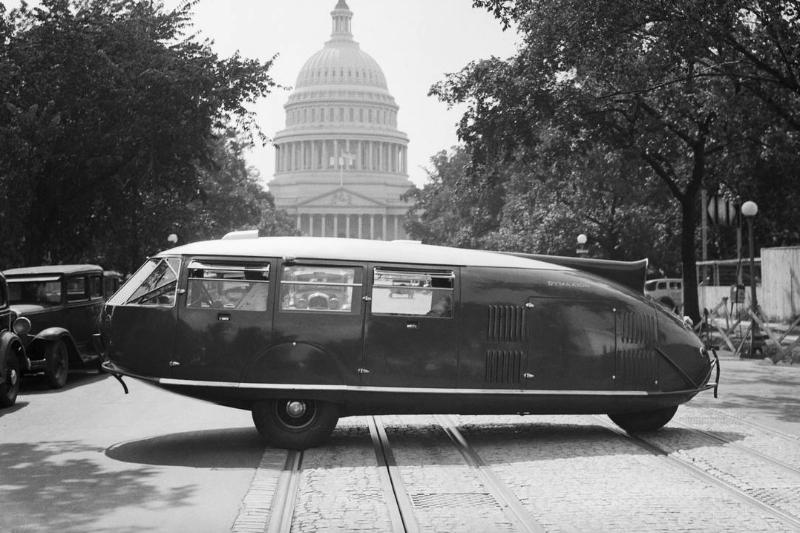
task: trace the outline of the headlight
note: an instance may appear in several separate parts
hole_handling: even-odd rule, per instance
[[[22,336],[27,334],[31,329],[31,324],[30,320],[26,317],[19,317],[14,320],[12,327],[13,331],[18,335]]]

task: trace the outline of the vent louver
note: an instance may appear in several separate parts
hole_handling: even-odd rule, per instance
[[[524,341],[526,337],[525,317],[526,313],[526,309],[520,306],[500,305],[489,306],[488,333],[488,340],[496,342],[507,342]]]
[[[523,371],[524,352],[518,350],[488,350],[486,355],[485,376],[485,381],[489,383],[508,384],[520,384]]]

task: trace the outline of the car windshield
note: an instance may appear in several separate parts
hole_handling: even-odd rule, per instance
[[[27,278],[23,280],[8,280],[9,300],[10,304],[30,304],[46,306],[53,306],[61,304],[61,284],[59,278],[45,278],[39,279]]]
[[[111,305],[126,305],[130,304],[143,305],[170,306],[174,304],[178,274],[180,267],[180,260],[176,258],[154,258],[147,261],[107,302]]]

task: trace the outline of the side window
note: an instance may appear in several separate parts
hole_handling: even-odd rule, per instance
[[[218,309],[252,311],[266,311],[268,295],[270,270],[268,265],[217,264],[194,261],[188,265],[188,287],[187,308],[200,309]]]
[[[666,290],[667,286],[666,282],[659,282],[657,286],[657,289],[660,290]]]
[[[103,292],[102,277],[98,275],[94,275],[89,277],[89,299],[101,298],[103,296]]]
[[[105,297],[110,297],[118,290],[119,286],[119,279],[115,276],[107,276],[103,278],[104,291]]]
[[[79,277],[70,277],[66,279],[67,297],[68,301],[79,301],[87,299],[86,282],[86,276],[81,276]]]
[[[362,285],[359,278],[360,269],[349,267],[319,266],[309,265],[292,265],[283,267],[281,281],[280,303],[282,311],[302,311],[347,313],[360,311],[360,292],[358,288]]]
[[[110,305],[136,305],[172,307],[175,302],[178,274],[180,267],[180,258],[154,258],[147,261],[109,301]]]
[[[1,278],[0,281],[0,308],[5,308],[8,304],[8,300],[6,292],[6,284],[2,282]]]
[[[372,300],[372,314],[387,314],[421,316],[429,316],[443,318],[449,318],[453,317],[454,287],[455,276],[453,271],[424,271],[398,270],[382,268],[375,268],[373,277]]]

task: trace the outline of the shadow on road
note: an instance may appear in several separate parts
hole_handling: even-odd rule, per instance
[[[167,466],[180,466],[202,468],[256,468],[264,451],[264,445],[254,427],[206,430],[171,434],[117,444],[104,451],[109,458],[128,463]]]
[[[800,423],[800,396],[796,393],[800,386],[800,368],[784,365],[774,365],[761,361],[729,361],[723,368],[718,400],[708,396],[700,396],[691,405],[723,409],[746,410],[754,420],[762,422],[772,420],[796,425]]]
[[[193,490],[190,486],[181,486],[163,490],[152,481],[158,469],[143,467],[114,470],[103,467],[95,458],[103,449],[72,441],[49,441],[39,443],[25,442],[0,444],[0,531],[89,531],[94,523],[122,502],[133,507],[157,506],[170,509],[185,505]],[[28,524],[19,528],[19,523]]]
[[[0,418],[20,410],[29,405],[29,402],[17,401],[12,407],[6,408],[0,408]]]
[[[78,371],[69,373],[67,384],[62,389],[54,389],[49,386],[43,374],[24,375],[21,385],[21,394],[30,395],[35,395],[52,393],[54,394],[100,381],[109,377],[110,375],[104,372],[86,371]]]

